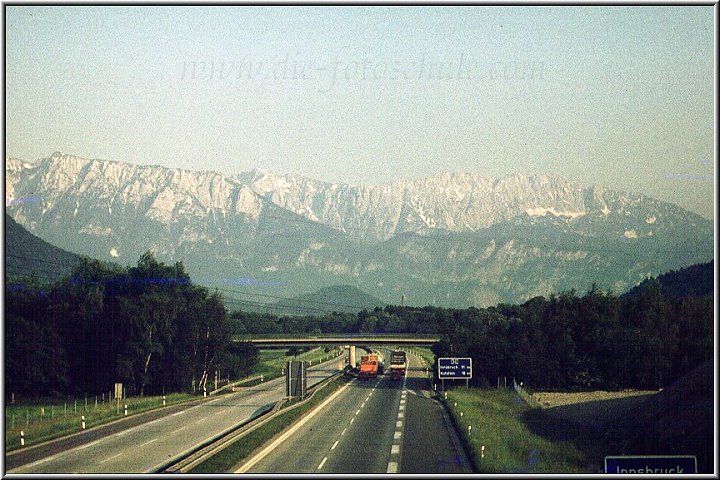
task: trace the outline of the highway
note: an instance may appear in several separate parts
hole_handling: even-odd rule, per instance
[[[392,381],[388,375],[365,381],[354,380],[330,403],[317,414],[294,431],[290,437],[272,448],[268,455],[256,462],[242,466],[236,473],[258,474],[263,473],[367,473],[382,474],[405,473],[472,473],[463,452],[456,445],[440,405],[430,397],[429,385],[425,376],[425,368],[417,357],[408,354],[408,375],[401,380]],[[385,358],[389,360],[389,352],[384,351]]]
[[[195,406],[177,410],[166,416],[102,437],[67,450],[60,451],[10,470],[9,474],[24,473],[146,473],[151,472],[169,460],[266,409],[270,405],[284,397],[286,391],[283,377],[234,393],[230,393]],[[308,387],[337,372],[338,357],[324,363],[308,368]]]

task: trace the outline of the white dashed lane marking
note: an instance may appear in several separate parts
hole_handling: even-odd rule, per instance
[[[122,452],[111,457],[109,457],[99,462],[100,463],[104,463],[118,457],[122,455]]]
[[[391,450],[391,455],[400,453],[400,445],[396,444],[393,444]]]
[[[319,466],[318,465],[318,470],[322,469],[322,468],[327,460],[327,457],[325,457],[321,462]]]
[[[339,440],[335,442],[331,448],[331,450],[334,450],[337,446],[339,442]]]
[[[140,445],[140,447],[147,445],[154,442],[158,440],[158,438],[154,438],[154,439],[148,441]]]

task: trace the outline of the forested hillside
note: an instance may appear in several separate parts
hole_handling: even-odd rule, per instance
[[[690,266],[676,271],[674,270],[659,276],[657,278],[661,294],[675,297],[691,295],[697,296],[712,295],[714,288],[714,261]],[[636,295],[648,289],[655,278],[651,278],[645,280],[637,286],[630,290],[624,295]]]
[[[58,280],[79,263],[79,256],[48,243],[34,235],[20,225],[9,215],[5,213],[5,268],[6,278],[21,275],[29,275],[34,272],[38,279],[44,282],[53,282]]]

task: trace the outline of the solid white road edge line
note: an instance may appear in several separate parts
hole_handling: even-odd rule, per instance
[[[281,436],[260,452],[254,457],[233,473],[244,473],[275,449],[298,429],[306,423],[332,401],[342,392],[356,381],[353,379],[344,386],[339,389],[309,413],[294,426],[289,429]]]

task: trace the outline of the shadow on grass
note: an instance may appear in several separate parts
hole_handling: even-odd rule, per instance
[[[586,455],[592,467],[603,468],[604,457],[608,455],[694,455],[697,459],[698,473],[713,473],[714,452],[714,379],[712,362],[706,362],[659,393],[622,398],[587,402],[544,409],[534,408],[524,413],[523,420],[531,431],[551,440],[572,442]]]
[[[632,448],[628,444],[630,438],[627,431],[617,424],[617,419],[627,414],[647,401],[652,394],[615,399],[600,400],[546,408],[533,408],[521,414],[521,418],[531,432],[553,442],[567,442],[576,446],[585,456],[592,473],[602,473],[605,455],[617,455],[628,448]]]

